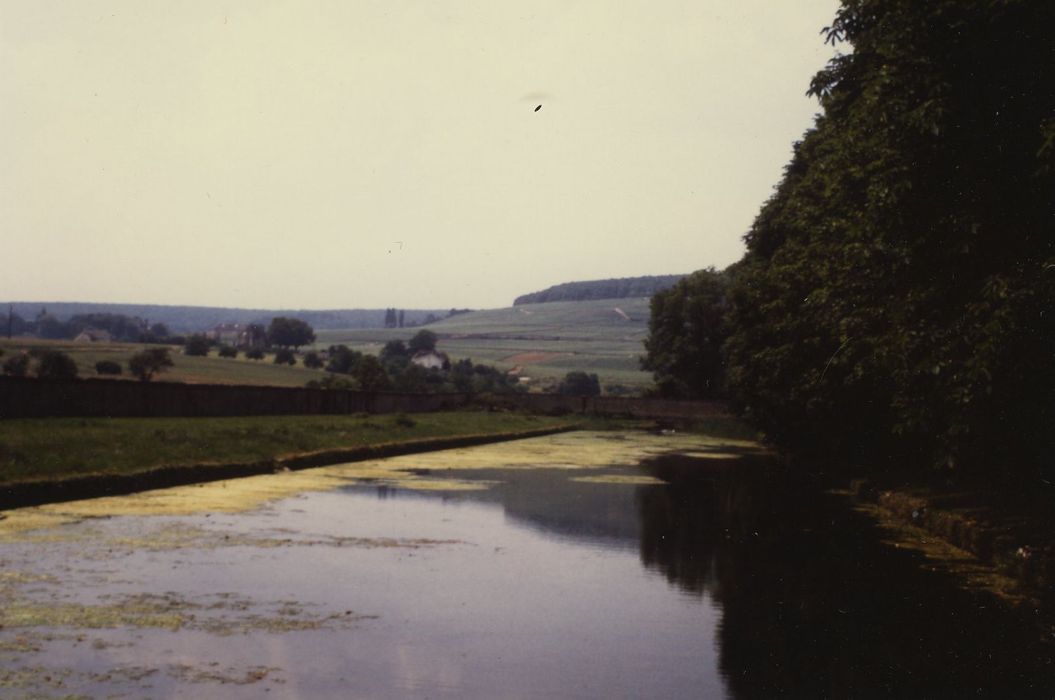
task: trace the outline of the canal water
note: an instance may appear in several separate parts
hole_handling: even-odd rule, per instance
[[[632,698],[1053,697],[1052,650],[1035,627],[1009,613],[991,595],[971,590],[916,551],[898,546],[867,517],[850,509],[844,499],[786,474],[778,462],[753,443],[691,436],[586,432],[7,512],[0,529],[0,697],[225,698]]]

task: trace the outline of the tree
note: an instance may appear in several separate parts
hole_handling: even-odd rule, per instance
[[[69,327],[64,323],[56,318],[45,313],[38,318],[35,325],[36,332],[39,337],[49,339],[63,339],[72,337]]]
[[[25,377],[28,373],[30,358],[28,354],[23,351],[6,359],[3,364],[3,372],[6,376],[19,377]]]
[[[275,352],[273,360],[274,364],[284,364],[292,366],[296,361],[296,357],[293,351],[287,348],[281,348]]]
[[[391,340],[386,343],[379,354],[379,358],[382,363],[389,372],[399,372],[409,364],[410,358],[410,354],[405,344],[402,340]]]
[[[238,350],[234,347],[226,345],[221,345],[218,350],[218,356],[225,358],[237,358]]]
[[[431,351],[435,350],[437,344],[438,338],[436,334],[429,330],[420,330],[408,341],[408,349],[411,355],[421,351]]]
[[[748,417],[779,442],[797,449],[821,448],[841,462],[911,461],[946,468],[992,469],[996,464],[1036,477],[1055,447],[1049,426],[1055,392],[1055,274],[1050,229],[1055,213],[1055,93],[1049,85],[1055,63],[1049,27],[1055,25],[1055,3],[936,0],[925,3],[845,0],[826,36],[831,43],[850,42],[854,51],[838,55],[814,78],[809,91],[819,98],[824,112],[799,144],[777,190],[759,214],[746,238],[747,254],[737,268],[730,290],[730,336],[725,346],[729,387]]]
[[[403,367],[395,372],[392,379],[395,387],[398,391],[413,393],[418,393],[427,391],[428,387],[428,376],[429,372],[420,366],[408,363]]]
[[[573,371],[567,373],[558,386],[558,393],[563,395],[580,396],[596,396],[600,395],[600,385],[598,376],[595,374],[588,374],[582,371]]]
[[[264,359],[265,354],[262,349],[255,347],[246,351],[245,355],[247,359],[254,360],[260,360]]]
[[[390,381],[384,369],[376,356],[370,355],[364,355],[358,365],[355,371],[355,376],[360,386],[363,391],[376,391],[388,389],[390,386]]]
[[[184,354],[190,356],[207,356],[211,345],[209,339],[200,334],[194,334],[187,339],[184,348]]]
[[[45,379],[73,379],[77,377],[78,371],[76,364],[72,358],[64,352],[53,350],[46,350],[40,354],[36,371],[38,378]]]
[[[120,375],[122,372],[122,366],[116,362],[105,360],[96,363],[95,367],[97,374],[104,375]]]
[[[398,313],[398,327],[403,328],[405,324],[405,310],[401,309]]]
[[[323,367],[324,363],[317,352],[312,351],[305,354],[303,361],[305,367],[313,369],[319,369]]]
[[[296,349],[302,346],[314,342],[316,336],[312,327],[300,319],[285,317],[274,317],[268,327],[267,336],[269,344],[273,346]]]
[[[130,372],[141,381],[148,382],[157,374],[165,371],[174,365],[169,353],[169,349],[165,347],[157,347],[144,350],[131,357],[128,364]]]
[[[345,374],[354,374],[359,363],[363,357],[362,353],[353,350],[342,344],[328,347],[329,360],[326,367],[326,371],[334,373]]]
[[[649,335],[645,341],[646,355],[641,358],[642,369],[651,370],[660,392],[663,396],[711,398],[721,395],[724,387],[724,364],[721,349],[727,335],[727,276],[710,268],[685,277],[668,289],[654,294],[650,303]]]

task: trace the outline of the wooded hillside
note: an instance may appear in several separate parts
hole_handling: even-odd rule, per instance
[[[599,299],[609,299],[639,297],[648,297],[672,286],[686,275],[673,275],[647,276],[573,282],[556,285],[540,291],[520,296],[515,299],[514,306],[528,304],[562,301],[579,301]]]

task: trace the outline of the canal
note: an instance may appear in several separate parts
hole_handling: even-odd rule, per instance
[[[791,475],[756,443],[697,436],[579,432],[513,442],[11,511],[0,522],[0,697],[235,698],[633,698],[1052,697],[1051,648],[1036,629],[912,549],[903,548],[842,497]]]

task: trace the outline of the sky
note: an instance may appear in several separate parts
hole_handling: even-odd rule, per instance
[[[491,308],[510,305],[515,296],[566,281],[684,272],[727,265],[742,257],[743,237],[819,107],[805,92],[811,77],[833,54],[820,35],[838,8],[836,0],[468,0],[462,1],[0,0],[0,299],[288,308]]]

